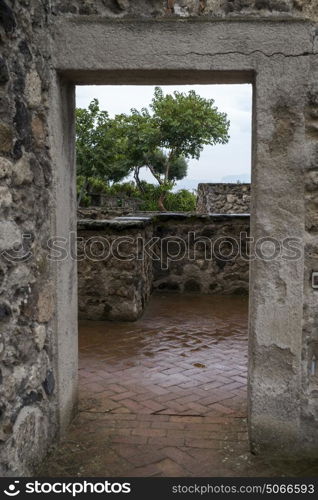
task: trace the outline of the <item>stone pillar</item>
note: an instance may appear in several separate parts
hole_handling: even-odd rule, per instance
[[[307,156],[305,139],[304,108],[306,104],[307,84],[309,73],[309,57],[287,57],[277,55],[270,58],[264,57],[259,61],[254,95],[253,165],[252,182],[251,234],[256,242],[261,238],[273,238],[281,245],[286,246],[286,238],[295,238],[297,250],[295,260],[280,256],[276,260],[267,261],[258,258],[251,263],[250,286],[250,311],[249,422],[251,445],[255,452],[266,452],[291,455],[312,452],[317,454],[317,449],[306,450],[301,427],[301,406],[302,396],[301,375],[304,259],[303,255],[304,227],[304,166]]]
[[[49,121],[50,125],[50,149],[53,167],[54,205],[54,221],[52,225],[52,239],[57,238],[56,243],[51,243],[51,249],[56,245],[64,247],[64,253],[59,257],[56,251],[51,252],[52,260],[52,270],[54,274],[55,286],[56,312],[54,319],[56,336],[56,352],[55,359],[58,375],[57,387],[59,426],[59,435],[63,434],[73,417],[77,402],[78,356],[77,299],[77,276],[76,243],[77,219],[76,170],[74,153],[75,147],[75,86],[71,83],[65,83],[56,73],[52,78],[52,87],[50,95]]]
[[[303,339],[302,362],[301,413],[301,433],[303,441],[308,448],[318,450],[317,426],[318,414],[318,290],[312,288],[312,272],[318,272],[318,82],[318,57],[311,57],[311,68],[304,110],[305,116],[305,123],[306,155],[303,160],[304,164],[305,194],[304,192],[305,220],[304,249],[305,253],[303,301]],[[317,52],[318,46],[318,35],[316,35],[314,45]]]
[[[0,8],[0,199],[0,476],[29,475],[45,455],[58,430],[57,397],[56,331],[54,318],[56,311],[55,293],[56,281],[48,256],[47,243],[52,234],[54,208],[52,203],[53,179],[51,160],[49,150],[48,103],[51,84],[50,62],[51,52],[48,17],[49,13],[48,2],[18,2],[0,1]]]

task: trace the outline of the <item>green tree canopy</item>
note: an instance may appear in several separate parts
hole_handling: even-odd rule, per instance
[[[86,110],[80,108],[76,110],[76,142],[77,170],[78,174],[87,177],[96,177],[104,180],[107,182],[112,181],[116,182],[121,180],[128,175],[127,164],[120,155],[123,150],[120,145],[115,143],[114,137],[116,133],[114,126],[114,120],[110,119],[109,114],[105,111],[101,111],[98,100],[94,99]]]
[[[98,101],[94,99],[87,110],[77,110],[77,152],[78,172],[84,176],[95,175],[109,181],[118,181],[133,171],[137,185],[142,191],[142,184],[139,176],[141,168],[148,168],[160,187],[158,205],[164,211],[164,200],[176,181],[185,177],[187,173],[187,160],[191,158],[198,159],[205,145],[226,144],[229,139],[229,122],[225,113],[219,112],[212,99],[201,98],[194,90],[187,93],[175,92],[171,95],[165,95],[160,87],[156,87],[153,99],[149,107],[140,110],[132,109],[130,114],[120,114],[111,119],[106,111],[100,111]]]
[[[214,100],[202,98],[194,91],[189,91],[188,93],[176,92],[172,95],[164,95],[162,89],[157,87],[150,107],[153,112],[154,127],[156,131],[157,135],[156,139],[159,146],[168,150],[170,156],[193,158],[199,159],[201,153],[205,145],[226,144],[229,139],[228,131],[229,127],[229,122],[225,113],[221,113],[214,105]]]

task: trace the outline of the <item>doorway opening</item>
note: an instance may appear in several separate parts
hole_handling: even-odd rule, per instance
[[[69,432],[68,439],[54,458],[53,474],[104,475],[105,471],[114,476],[129,475],[196,476],[227,475],[237,463],[237,456],[249,450],[247,431],[247,352],[249,265],[247,255],[242,255],[242,246],[249,234],[252,89],[250,85],[162,87],[164,94],[194,90],[201,96],[215,98],[218,108],[228,114],[231,122],[229,148],[224,145],[202,148],[201,161],[194,158],[188,161],[187,173],[170,187],[171,199],[177,204],[179,192],[188,195],[187,203],[195,202],[192,210],[173,209],[161,212],[149,203],[149,198],[135,196],[136,178],[131,172],[119,182],[113,180],[105,187],[91,181],[83,187],[83,179],[78,179],[78,216],[79,354],[79,413]],[[153,87],[118,87],[98,88],[100,110],[106,110],[111,117],[145,105]],[[78,90],[77,108],[88,108],[98,89],[91,87],[89,101],[82,88]],[[156,180],[148,167],[138,174],[145,189]],[[118,93],[116,97],[109,98],[110,90]],[[73,457],[66,466],[68,455]],[[237,88],[236,99],[231,97]],[[241,461],[242,472],[246,465]]]

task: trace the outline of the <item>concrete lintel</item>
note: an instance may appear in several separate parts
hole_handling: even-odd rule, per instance
[[[191,20],[170,22],[142,22],[138,21],[109,23],[102,22],[100,18],[94,22],[71,18],[57,22],[52,28],[55,52],[53,61],[55,68],[73,82],[79,84],[99,84],[208,83],[253,83],[259,60],[270,57],[300,57],[312,55],[314,51],[312,24],[308,23],[269,22],[262,24],[253,21],[245,22],[198,23]]]

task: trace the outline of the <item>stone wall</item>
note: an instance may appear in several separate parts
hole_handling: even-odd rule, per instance
[[[154,214],[149,217],[146,213],[137,217],[120,217],[110,220],[83,220],[78,223],[78,295],[80,319],[101,320],[134,321],[141,315],[148,301],[151,291],[170,291],[182,293],[227,294],[247,294],[249,287],[249,263],[246,253],[240,251],[244,246],[249,233],[249,216],[197,216],[193,214]]]
[[[104,207],[99,207],[93,206],[95,207],[81,207],[77,209],[78,220],[86,219],[97,220],[107,220],[126,215],[130,215],[131,211],[130,209],[111,209]]]
[[[318,15],[318,8],[315,0],[206,0],[141,0],[137,1],[133,0],[98,0],[93,2],[89,0],[72,0],[66,3],[62,0],[55,0],[54,5],[55,13],[65,15],[73,16],[77,15],[84,16],[92,16],[96,15],[114,18],[122,18],[126,16],[142,18],[169,16],[183,17],[196,16],[219,18],[223,18],[227,16],[246,16],[257,17],[264,16],[276,18],[290,16],[301,18],[317,19]]]
[[[57,332],[54,325],[55,301],[55,288],[53,268],[47,258],[48,254],[47,242],[52,234],[53,214],[53,176],[48,137],[48,98],[51,78],[50,71],[49,2],[28,1],[7,2],[0,0],[0,227],[0,476],[31,473],[46,453],[49,445],[56,437],[58,429],[56,372]]]
[[[154,223],[154,236],[159,238],[156,248],[156,252],[160,257],[160,261],[154,260],[154,276],[153,289],[159,291],[171,291],[183,293],[191,292],[209,294],[248,294],[249,286],[249,263],[246,254],[241,255],[240,248],[245,248],[245,241],[249,234],[249,217],[221,216],[200,216],[176,214],[172,215],[161,214],[156,217]]]
[[[118,194],[118,196],[105,194],[96,193],[92,193],[88,192],[87,195],[91,201],[91,205],[95,207],[102,207],[103,209],[114,210],[120,210],[124,212],[128,211],[131,212],[139,210],[143,201],[139,199]]]
[[[251,184],[213,183],[201,183],[198,185],[197,202],[197,212],[202,214],[206,213],[223,214],[237,214],[250,213],[251,191]]]
[[[134,321],[141,315],[149,299],[152,287],[152,263],[146,253],[142,256],[142,246],[138,245],[138,238],[143,241],[148,240],[152,237],[152,231],[151,219],[140,220],[136,219],[124,220],[119,218],[114,220],[84,221],[79,221],[78,228],[78,291],[79,319],[102,320]]]

